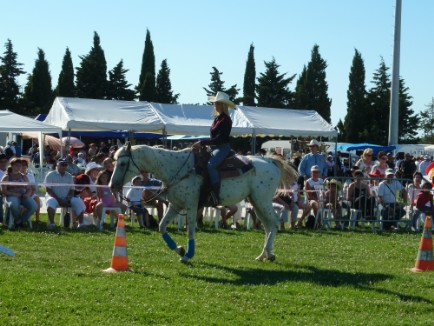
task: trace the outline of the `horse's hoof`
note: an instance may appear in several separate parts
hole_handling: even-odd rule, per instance
[[[274,262],[276,258],[277,257],[273,254],[269,256],[268,259],[270,262]]]
[[[263,254],[262,254],[254,259],[257,261],[264,261],[267,257]]]
[[[179,254],[181,257],[185,257],[185,253],[186,253],[184,248],[182,246],[178,246],[177,249],[178,256]]]
[[[189,264],[189,258],[185,256],[184,256],[180,258],[180,262],[184,264]]]

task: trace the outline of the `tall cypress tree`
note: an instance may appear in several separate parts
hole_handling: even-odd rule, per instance
[[[311,59],[307,66],[305,73],[304,68],[297,85],[295,97],[297,99],[295,100],[297,108],[315,109],[326,121],[331,122],[331,101],[328,96],[328,85],[326,81],[326,73],[327,63],[321,56],[319,52],[319,46],[315,44],[311,52]]]
[[[365,82],[365,68],[363,59],[359,51],[356,48],[349,76],[349,86],[347,92],[347,114],[344,123],[344,133],[342,139],[340,140],[352,143],[362,142],[366,141],[365,135],[370,130],[371,122],[373,121],[366,119],[367,104],[366,99],[367,94]]]
[[[167,63],[167,59],[164,59],[161,64],[161,67],[157,76],[156,85],[156,102],[161,103],[166,103],[173,104],[177,103],[177,99],[179,96],[179,94],[173,94],[170,78],[170,70]]]
[[[43,50],[39,48],[38,51],[38,57],[35,62],[35,66],[31,75],[29,76],[27,85],[24,94],[24,103],[26,103],[26,111],[27,115],[36,115],[42,113],[48,113],[53,103],[53,95],[50,71],[49,70],[49,64],[45,58],[45,54]]]
[[[145,42],[145,46],[143,54],[142,61],[141,73],[139,79],[139,83],[137,87],[139,94],[139,100],[144,101],[156,101],[156,92],[155,85],[156,87],[155,72],[155,58],[153,45],[150,34],[149,30],[147,30]]]
[[[405,86],[405,82],[404,79],[400,79],[399,90],[399,143],[416,143],[421,139],[417,136],[419,129],[420,121],[420,117],[411,109],[412,103],[412,96],[409,95],[409,88]]]
[[[24,64],[17,62],[17,53],[13,51],[13,47],[12,43],[9,38],[5,44],[5,51],[0,58],[1,63],[0,66],[0,109],[3,110],[7,109],[16,113],[19,109],[20,88],[17,82],[17,78],[26,72],[20,67]]]
[[[288,108],[293,105],[294,97],[293,93],[289,90],[288,86],[296,76],[294,75],[285,79],[286,73],[282,74],[279,73],[279,67],[274,58],[269,62],[264,62],[267,70],[258,77],[258,83],[256,88],[258,96],[257,99],[258,100],[257,105],[261,107],[282,108]]]
[[[378,144],[386,145],[388,141],[388,130],[390,99],[390,77],[388,73],[389,68],[386,65],[382,57],[381,59],[380,66],[374,73],[372,83],[375,85],[368,91],[368,98],[369,108],[366,113],[367,118],[371,123],[371,128],[369,134],[364,136],[368,137],[373,143]]]
[[[67,46],[63,60],[62,64],[62,68],[58,78],[58,82],[57,87],[55,92],[56,96],[67,97],[74,97],[75,95],[74,74],[74,70],[70,51]]]
[[[123,68],[123,60],[121,60],[113,69],[109,71],[109,77],[107,89],[107,99],[116,100],[127,100],[131,101],[135,99],[136,95],[136,92],[130,88],[131,84],[128,84],[125,74],[129,71]]]
[[[255,98],[256,78],[256,74],[254,54],[254,47],[251,43],[248,55],[244,77],[243,90],[243,105],[248,106],[255,106]]]
[[[225,92],[235,104],[239,104],[240,100],[237,96],[239,91],[240,90],[236,88],[237,84],[233,85],[228,89],[227,90],[224,86],[225,81],[222,81],[220,77],[223,73],[219,71],[216,67],[212,67],[213,71],[211,73],[210,71],[211,79],[211,83],[207,86],[210,88],[202,87],[205,91],[207,96],[213,96],[219,91]],[[207,104],[211,104],[209,101]]]
[[[76,70],[76,82],[77,96],[83,98],[104,99],[106,95],[107,81],[107,66],[104,51],[100,44],[100,39],[98,34],[94,31],[93,46],[88,54],[83,56],[80,56],[81,62],[80,66]]]

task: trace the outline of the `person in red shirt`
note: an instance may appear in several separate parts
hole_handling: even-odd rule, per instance
[[[223,92],[217,92],[216,96],[209,97],[209,99],[214,105],[214,114],[215,118],[210,129],[210,139],[197,142],[193,144],[193,149],[198,150],[203,146],[207,146],[208,145],[212,147],[212,153],[207,166],[212,190],[211,194],[214,206],[215,205],[221,204],[220,199],[220,176],[217,168],[224,160],[230,152],[229,139],[232,127],[232,121],[229,115],[229,108],[235,108],[236,106],[229,98],[227,94]]]

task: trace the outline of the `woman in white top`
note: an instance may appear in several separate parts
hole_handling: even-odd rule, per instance
[[[374,163],[372,159],[373,157],[373,152],[372,148],[366,148],[363,152],[360,159],[357,161],[355,165],[359,167],[359,168],[363,173],[366,178],[368,177],[374,165]]]

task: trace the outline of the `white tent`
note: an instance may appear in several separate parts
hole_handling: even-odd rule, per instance
[[[277,109],[271,108],[240,106],[239,110],[253,127],[255,136],[318,136],[333,137],[337,136],[337,131],[315,111],[311,110]]]
[[[51,133],[58,133],[60,137],[63,131],[60,127],[36,120],[23,116],[19,115],[7,110],[2,110],[0,113],[0,132],[7,133],[39,132],[39,143],[42,143],[42,134]],[[43,146],[40,146],[40,165],[42,168],[43,158],[43,150],[44,150]]]
[[[64,130],[77,131],[126,130],[150,132],[160,132],[168,134],[199,135],[208,134],[213,119],[212,114],[213,107],[208,105],[197,105],[165,104],[142,102],[101,100],[57,97],[54,102],[45,122],[61,127]],[[248,135],[261,136],[265,135],[286,136],[322,136],[333,137],[338,133],[317,112],[310,110],[291,110],[240,106],[237,110],[230,110],[233,122],[232,135]]]
[[[52,124],[57,126],[64,130],[78,131],[127,130],[157,132],[162,130],[164,126],[160,119],[148,102],[120,101],[73,98],[57,97],[54,102],[50,111],[45,120],[46,123]]]

